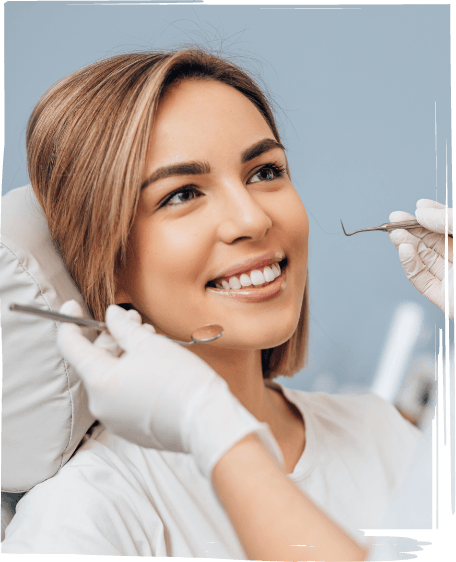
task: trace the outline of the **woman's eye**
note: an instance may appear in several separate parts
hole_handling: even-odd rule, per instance
[[[254,183],[262,181],[270,181],[282,176],[286,174],[286,170],[284,166],[279,166],[275,164],[267,164],[264,166],[253,175],[249,181],[249,183]]]
[[[163,202],[161,206],[174,206],[182,204],[190,201],[202,195],[194,188],[190,187],[185,187],[177,191],[172,194]]]

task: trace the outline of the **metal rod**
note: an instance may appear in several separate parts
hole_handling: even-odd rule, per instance
[[[421,224],[415,219],[415,220],[402,221],[390,223],[385,223],[377,227],[363,229],[357,230],[351,233],[347,233],[341,220],[343,231],[346,236],[352,236],[352,235],[360,232],[375,231],[384,231],[388,232],[397,229],[405,229],[407,230],[415,228],[423,228]],[[453,235],[448,234],[452,239]]]
[[[62,322],[73,323],[82,327],[91,328],[101,331],[106,330],[107,326],[104,322],[100,322],[90,319],[66,315],[55,311],[45,310],[38,307],[22,305],[14,303],[9,306],[10,310],[44,317]]]
[[[100,331],[108,330],[105,322],[100,322],[90,319],[67,315],[51,310],[47,310],[37,307],[14,303],[9,306],[10,310],[38,316],[62,322],[73,323],[86,328],[93,328]],[[164,336],[171,340],[182,345],[187,346],[193,345],[197,343],[208,343],[217,339],[223,335],[223,327],[219,325],[207,325],[195,330],[191,337],[193,339],[189,342],[174,340],[168,336]],[[198,333],[202,334],[202,337],[195,337]]]

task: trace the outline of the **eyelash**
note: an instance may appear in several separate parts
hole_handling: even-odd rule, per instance
[[[184,201],[180,203],[169,205],[169,202],[177,195],[185,193],[192,193],[199,196],[203,195],[196,186],[191,185],[187,185],[177,189],[168,195],[165,199],[160,205],[160,207],[182,205],[189,201]],[[279,178],[284,176],[286,173],[286,167],[273,162],[264,165],[258,170],[253,174],[251,179],[262,172],[266,170],[271,170],[275,173],[275,177],[271,179],[267,180],[259,180],[262,181],[272,181]]]

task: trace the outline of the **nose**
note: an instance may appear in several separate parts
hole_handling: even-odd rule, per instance
[[[218,229],[218,238],[229,245],[239,240],[246,239],[254,241],[259,241],[264,237],[272,225],[272,220],[246,186],[241,181],[239,184],[226,186],[224,190],[224,196],[221,201],[220,219]]]

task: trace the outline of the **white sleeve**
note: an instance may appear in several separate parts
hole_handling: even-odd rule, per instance
[[[65,465],[57,475],[36,486],[21,499],[17,506],[16,514],[7,529],[2,547],[2,553],[78,554],[99,555],[154,556],[166,556],[163,524],[143,490],[116,467],[111,466],[102,459],[97,463],[92,456],[88,456],[91,462]]]

